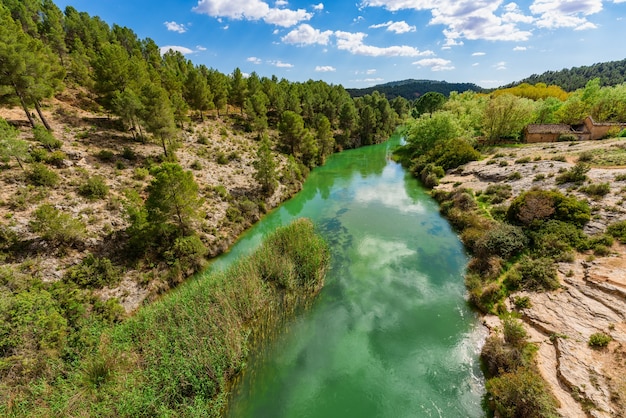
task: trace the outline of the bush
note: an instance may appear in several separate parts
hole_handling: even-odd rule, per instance
[[[513,301],[514,304],[517,309],[526,309],[531,308],[532,304],[529,297],[527,296],[516,296]]]
[[[522,352],[517,348],[507,346],[502,339],[496,336],[489,336],[486,340],[481,351],[481,358],[486,368],[487,374],[489,376],[497,376],[497,375],[514,371],[523,365]]]
[[[583,251],[588,249],[590,244],[588,238],[583,231],[572,224],[556,220],[550,220],[543,224],[540,228],[530,232],[533,244],[533,251],[541,256],[557,258],[564,253],[575,249],[579,251]]]
[[[94,200],[98,199],[102,199],[107,196],[109,189],[103,177],[101,176],[95,176],[87,179],[79,188],[79,193],[83,196]]]
[[[590,151],[584,151],[579,154],[578,159],[579,162],[590,162],[593,160],[594,156],[592,152]]]
[[[481,256],[490,255],[496,255],[506,259],[523,251],[528,244],[528,239],[521,228],[505,223],[499,223],[494,227],[489,229],[477,243],[476,247],[477,251]]]
[[[486,386],[487,390],[490,395],[493,408],[498,412],[500,417],[505,418],[515,418],[519,417],[530,418],[558,417],[556,409],[557,403],[543,379],[535,370],[525,367],[521,367],[515,371],[503,374],[487,381]]]
[[[512,346],[521,348],[526,342],[527,338],[527,333],[521,321],[510,316],[506,316],[503,321],[503,330],[504,338],[506,343]]]
[[[229,163],[229,159],[227,157],[223,152],[219,152],[217,155],[216,162],[221,165],[225,165]]]
[[[40,163],[33,163],[30,170],[27,173],[27,178],[32,185],[38,186],[51,187],[55,187],[59,182],[59,178],[58,174],[53,171],[49,169],[44,165]]]
[[[113,151],[107,150],[102,150],[96,154],[97,157],[100,161],[105,162],[111,162],[115,159],[115,155]]]
[[[589,346],[595,348],[603,348],[607,346],[612,341],[612,337],[602,332],[598,332],[591,335],[588,342]]]
[[[553,261],[548,258],[541,258],[535,259],[528,257],[524,257],[516,267],[521,275],[521,282],[520,284],[523,289],[539,291],[542,290],[557,290],[560,286],[558,279],[556,267]]]
[[[34,139],[39,142],[50,151],[61,148],[62,142],[54,137],[51,132],[47,130],[44,126],[38,125],[33,129]]]
[[[138,168],[135,168],[133,174],[133,178],[136,180],[142,180],[146,179],[149,174],[149,170],[145,168],[140,167],[136,167]]]
[[[135,161],[137,158],[137,154],[131,148],[126,146],[126,147],[123,148],[123,151],[121,155],[124,158],[130,161]]]
[[[532,227],[539,227],[545,220],[554,219],[570,223],[581,227],[590,220],[590,210],[589,206],[585,201],[576,199],[575,197],[568,197],[556,190],[550,191],[539,189],[532,189],[521,194],[513,200],[507,212],[507,217],[510,222]]]
[[[121,276],[119,269],[116,268],[108,258],[104,258],[96,257],[92,254],[88,254],[81,263],[69,269],[65,276],[65,280],[70,281],[81,287],[88,288],[101,288],[105,286],[113,286],[119,283]]]
[[[607,233],[611,236],[617,239],[622,243],[626,243],[626,220],[622,221],[619,221],[609,225],[607,228]]]
[[[67,155],[63,152],[59,150],[56,150],[46,155],[45,160],[46,163],[53,165],[58,168],[60,168],[63,166],[63,162],[67,159]]]
[[[485,190],[482,195],[487,197],[488,201],[493,204],[497,204],[502,202],[511,197],[512,193],[512,189],[511,185],[506,184],[502,184],[496,183],[488,186]]]
[[[79,242],[86,234],[86,229],[84,224],[79,220],[66,213],[61,212],[49,204],[43,204],[34,213],[34,219],[31,220],[30,225],[33,232],[40,234],[43,239],[51,243],[59,245],[69,245]]]
[[[556,184],[572,183],[581,184],[588,179],[586,174],[590,169],[589,165],[579,161],[575,166],[564,172],[559,175],[555,178]]]
[[[522,157],[524,158],[520,158],[516,160],[515,159],[515,164],[525,164],[530,162],[531,160],[531,158],[529,157]]]
[[[580,188],[579,190],[583,193],[594,198],[600,198],[610,193],[610,186],[608,182],[606,183],[598,183],[590,184],[586,186]]]

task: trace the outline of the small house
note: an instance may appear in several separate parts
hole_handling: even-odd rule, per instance
[[[524,130],[524,138],[526,143],[531,143],[554,142],[559,141],[564,136],[577,140],[596,140],[604,138],[612,131],[626,129],[626,123],[596,123],[591,116],[587,116],[580,124],[573,125],[561,124],[528,124]]]

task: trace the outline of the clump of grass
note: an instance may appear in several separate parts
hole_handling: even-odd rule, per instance
[[[90,177],[79,187],[79,193],[83,196],[93,200],[102,199],[106,197],[109,191],[109,188],[106,183],[102,176],[96,176]]]
[[[610,186],[608,182],[606,183],[596,183],[590,184],[586,186],[580,187],[580,191],[591,197],[596,198],[601,198],[605,196],[610,193]]]
[[[607,346],[612,341],[612,337],[609,335],[602,332],[598,332],[591,335],[588,342],[589,346],[593,347],[594,348],[603,348]]]

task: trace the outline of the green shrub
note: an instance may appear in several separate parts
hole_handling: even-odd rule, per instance
[[[488,230],[476,244],[477,253],[482,256],[489,255],[495,255],[507,259],[514,255],[518,254],[525,249],[528,244],[528,239],[521,228],[505,223],[499,223],[492,228]]]
[[[181,237],[176,238],[171,248],[164,253],[164,258],[170,263],[177,261],[179,262],[183,270],[199,271],[206,263],[205,257],[208,251],[206,247],[197,235],[193,235],[189,236]]]
[[[34,213],[34,219],[31,220],[30,225],[33,232],[40,234],[43,239],[54,244],[61,245],[69,245],[79,242],[86,234],[86,229],[83,223],[69,214],[59,211],[49,204],[42,204]]]
[[[32,148],[29,152],[32,161],[37,162],[45,162],[47,161],[49,152],[46,149],[37,147],[38,148]]]
[[[115,155],[113,151],[107,150],[100,150],[96,155],[99,160],[103,162],[111,162],[115,159]]]
[[[516,370],[488,380],[486,386],[492,406],[502,418],[536,418],[557,417],[557,403],[542,377],[533,369],[526,367],[521,367]]]
[[[27,178],[32,185],[39,186],[50,187],[54,187],[58,184],[60,179],[58,174],[48,168],[44,165],[40,163],[32,163],[30,170],[27,171]]]
[[[592,152],[590,151],[584,151],[579,154],[578,159],[579,162],[590,162],[593,160],[594,156]]]
[[[103,177],[101,176],[94,176],[88,178],[79,188],[79,193],[83,196],[93,200],[102,199],[108,195],[109,189]]]
[[[504,338],[506,343],[516,347],[521,347],[526,343],[527,337],[527,333],[521,321],[510,316],[508,316],[503,319],[503,330]]]
[[[541,181],[545,179],[546,178],[545,174],[540,173],[540,174],[535,175],[535,178],[534,176],[533,181]]]
[[[577,141],[578,138],[575,135],[571,134],[562,134],[558,137],[557,141],[562,142],[568,142]]]
[[[41,125],[37,125],[33,130],[34,135],[34,139],[39,142],[50,151],[52,151],[56,149],[60,149],[62,145],[62,141],[55,138],[50,131],[48,131],[45,127]]]
[[[602,332],[598,332],[591,335],[588,342],[589,346],[593,347],[594,348],[603,348],[607,346],[612,341],[612,337]]]
[[[226,155],[222,152],[218,152],[216,160],[218,164],[223,165],[225,165],[229,163],[229,160]]]
[[[190,166],[191,169],[196,170],[201,170],[203,168],[201,162],[197,160],[194,160]]]
[[[561,254],[575,249],[579,251],[583,251],[588,249],[590,244],[588,238],[583,231],[573,224],[556,220],[548,220],[538,228],[530,232],[534,252],[543,256],[558,258]]]
[[[488,201],[493,204],[497,204],[502,202],[511,197],[512,193],[512,189],[511,185],[507,184],[496,183],[488,186],[483,193],[483,196],[487,196]]]
[[[432,163],[429,163],[420,171],[419,176],[425,187],[433,188],[439,184],[439,179],[445,175],[445,171],[442,167]]]
[[[149,174],[149,170],[145,168],[139,167],[138,167],[134,169],[133,174],[133,178],[136,180],[145,180]]]
[[[63,152],[59,150],[56,150],[46,155],[45,160],[46,163],[53,165],[56,167],[60,168],[63,166],[63,162],[67,159],[67,155]]]
[[[581,227],[590,220],[590,209],[587,202],[571,197],[566,196],[557,190],[549,191],[541,189],[532,189],[521,194],[513,200],[507,212],[507,217],[510,222],[520,224],[526,226],[537,227],[543,222],[549,219],[554,219],[570,223]]]
[[[516,160],[515,159],[515,164],[525,164],[530,162],[531,160],[531,158],[529,157],[522,157],[524,158],[520,158]]]
[[[560,286],[558,279],[556,267],[553,261],[548,258],[539,258],[535,259],[528,257],[524,257],[516,267],[521,275],[521,288],[528,290],[533,290],[537,291],[546,290],[557,290]]]
[[[514,304],[517,309],[526,309],[531,308],[532,304],[529,297],[527,296],[515,296],[514,300],[513,301]]]
[[[133,149],[127,146],[123,148],[123,151],[121,155],[124,158],[130,161],[134,161],[137,159],[137,155]]]
[[[522,178],[522,176],[520,172],[516,171],[507,176],[507,180],[511,181],[518,180]]]
[[[608,182],[604,183],[598,183],[590,184],[579,189],[582,193],[595,198],[600,198],[610,193],[610,186]]]
[[[619,221],[612,224],[608,225],[607,229],[607,233],[611,236],[617,239],[622,243],[626,243],[626,220],[622,220],[624,221]]]
[[[70,268],[65,275],[65,280],[70,281],[81,287],[88,288],[101,288],[105,286],[113,286],[119,283],[121,276],[119,269],[114,266],[108,258],[101,257],[96,257],[92,254],[88,254],[79,264]]]
[[[571,183],[581,184],[588,179],[587,174],[590,169],[589,165],[579,161],[575,166],[564,172],[559,175],[555,178],[556,184],[560,184]]]

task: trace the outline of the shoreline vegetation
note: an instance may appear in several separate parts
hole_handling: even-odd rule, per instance
[[[598,257],[609,257],[617,251],[625,216],[623,190],[612,181],[624,178],[621,170],[610,173],[626,161],[614,159],[625,147],[618,139],[603,147],[601,141],[584,144],[564,137],[562,142],[527,145],[519,143],[523,127],[545,117],[554,123],[572,118],[573,101],[581,105],[579,120],[585,114],[600,115],[602,106],[613,107],[611,120],[626,121],[626,115],[616,111],[620,100],[609,101],[608,97],[626,91],[626,85],[600,87],[598,80],[591,80],[584,89],[566,95],[554,86],[520,86],[487,96],[465,93],[435,102],[405,127],[406,144],[395,151],[395,157],[429,188],[440,206],[441,213],[452,224],[471,256],[465,279],[471,304],[479,310],[491,330],[482,350],[486,379],[485,405],[503,417],[584,416],[592,411],[604,417],[623,410],[626,397],[623,379],[610,380],[616,374],[603,367],[611,362],[591,366],[600,359],[592,356],[603,349],[605,357],[619,359],[621,345],[608,346],[610,342],[622,337],[615,322],[606,330],[602,321],[584,324],[594,330],[561,334],[534,313],[540,307],[535,295],[560,294],[569,287],[568,278],[574,276],[577,262],[592,263]],[[576,367],[584,370],[572,380],[556,363],[553,380],[547,381],[544,358],[537,353],[546,343],[555,348],[556,362],[565,360],[559,357],[559,346],[578,343],[577,355],[589,350],[588,357],[581,357]],[[617,130],[607,137],[620,137],[625,133]],[[578,319],[573,317],[566,320],[575,323]]]
[[[328,246],[315,231],[312,221],[300,219],[270,234],[253,254],[237,261],[223,272],[213,272],[191,279],[120,324],[91,330],[98,342],[83,359],[79,359],[70,374],[51,382],[32,385],[28,399],[13,399],[10,407],[6,404],[0,407],[3,416],[73,416],[77,415],[100,416],[221,416],[227,402],[227,388],[234,377],[244,368],[247,353],[254,342],[261,343],[284,320],[309,304],[322,287],[330,259]]]

